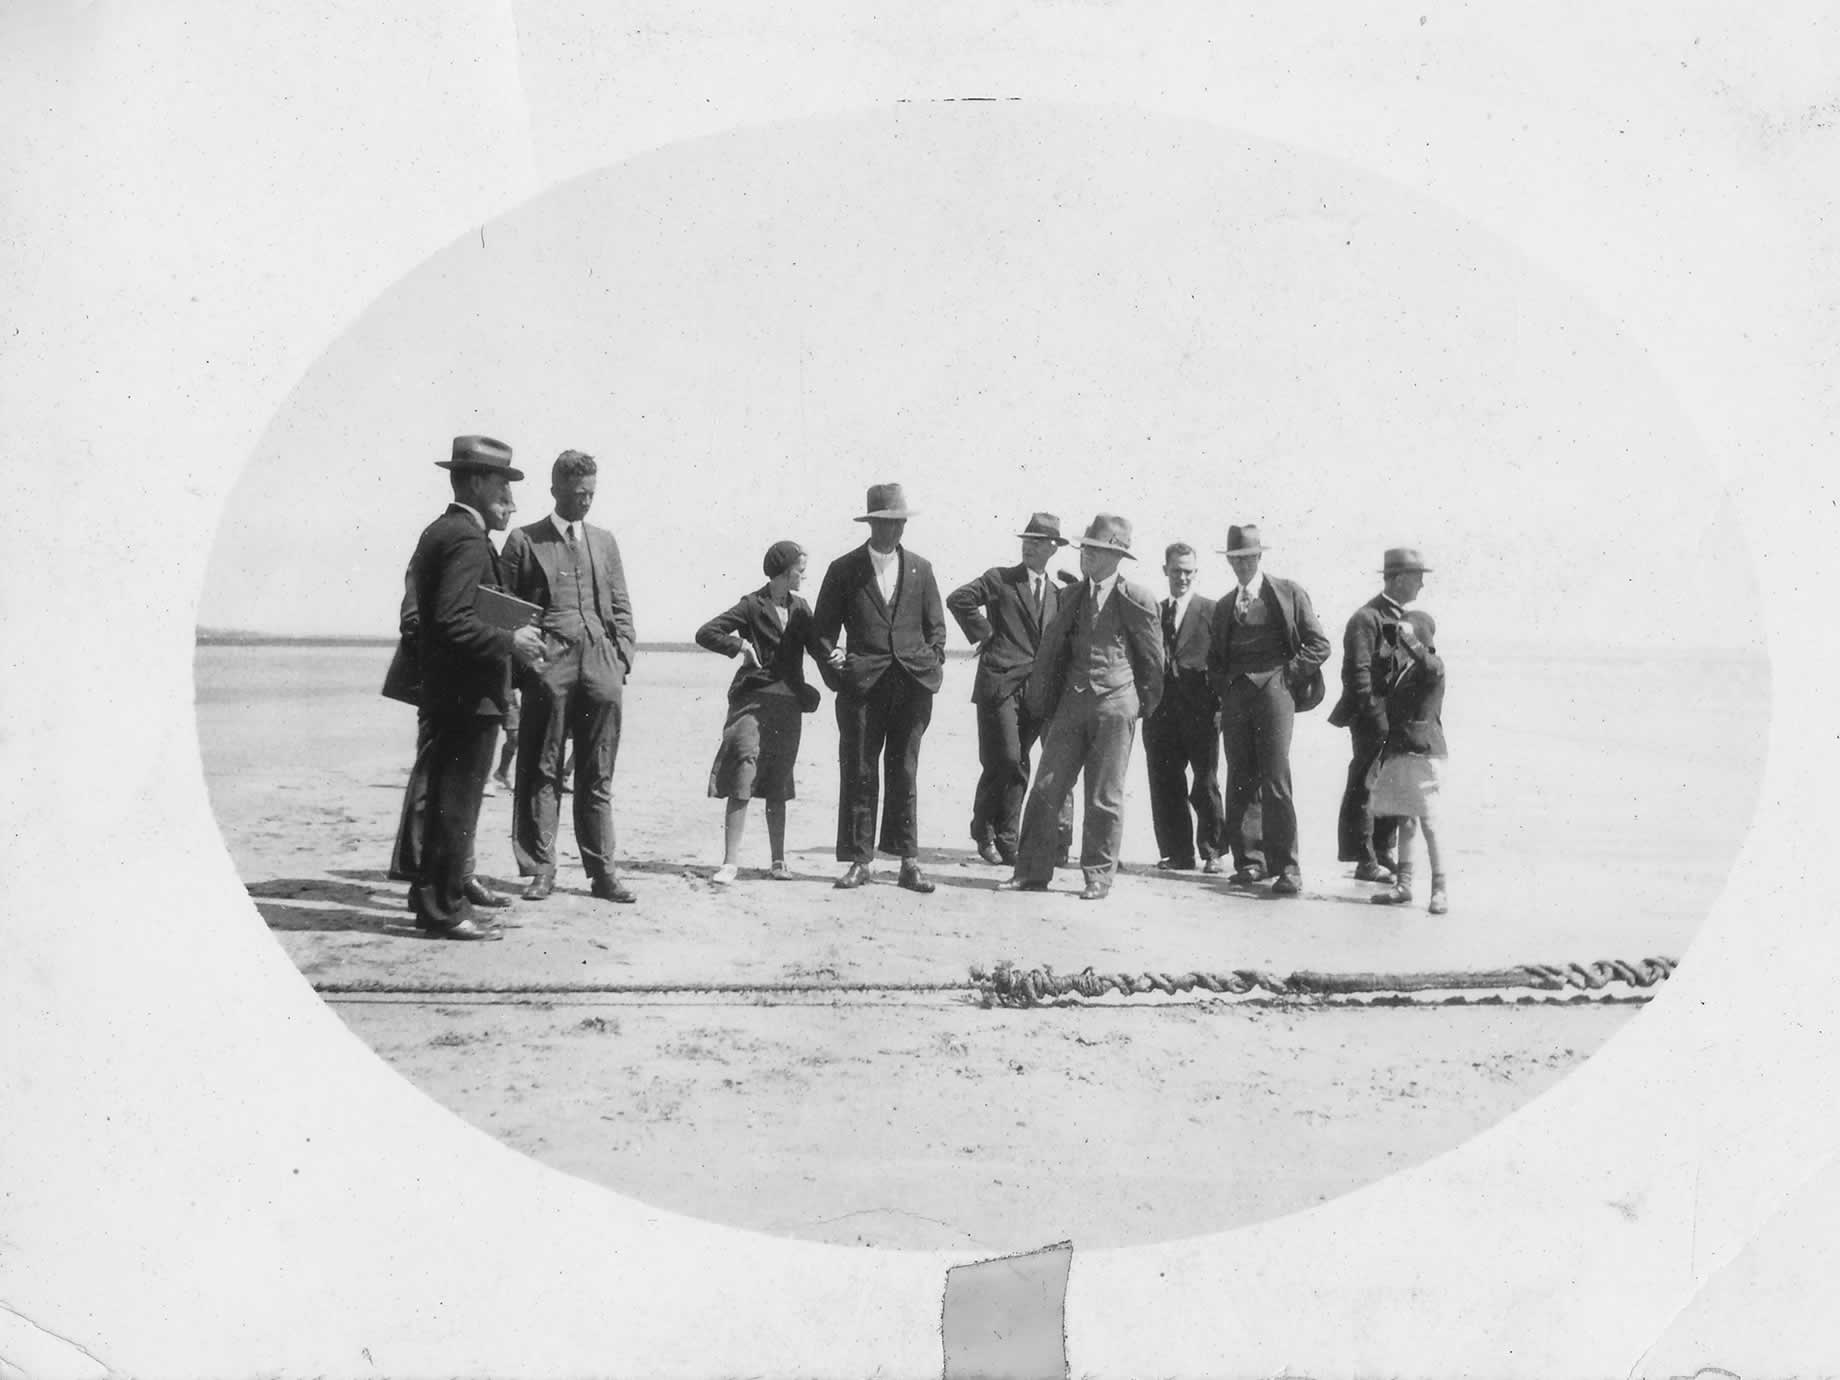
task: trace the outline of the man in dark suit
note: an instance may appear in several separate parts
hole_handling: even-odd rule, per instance
[[[505,529],[514,510],[509,483],[524,476],[511,465],[511,448],[487,436],[463,436],[454,439],[450,460],[436,463],[450,471],[453,500],[445,514],[423,531],[412,560],[421,682],[420,704],[429,721],[427,793],[419,874],[411,885],[409,904],[419,927],[447,938],[463,940],[498,939],[500,927],[476,915],[466,888],[483,788],[509,689],[511,659],[527,665],[542,658],[542,641],[534,628],[507,629],[484,620],[475,607],[479,590],[500,588],[499,559],[486,533]]]
[[[886,777],[879,847],[901,858],[898,885],[922,894],[935,890],[918,865],[916,763],[942,676],[946,631],[944,609],[930,563],[900,545],[909,512],[900,484],[880,484],[869,487],[865,514],[855,519],[870,526],[868,542],[832,562],[821,584],[813,616],[813,637],[823,676],[834,692],[839,730],[840,789],[836,858],[849,865],[835,887],[849,890],[869,882],[875,850],[875,820],[882,775]]]
[[[1003,891],[1045,891],[1056,863],[1056,822],[1077,778],[1084,776],[1084,813],[1080,864],[1084,875],[1083,900],[1104,899],[1114,883],[1121,840],[1124,786],[1138,718],[1154,713],[1163,691],[1164,665],[1155,596],[1120,578],[1119,566],[1130,554],[1131,526],[1122,516],[1098,514],[1078,543],[1084,581],[1066,597],[1044,634],[1025,690],[1030,710],[1045,723],[1041,760],[1025,807],[1015,874],[996,888]]]
[[[1382,591],[1359,608],[1347,622],[1343,639],[1342,694],[1328,716],[1330,724],[1350,729],[1352,744],[1351,761],[1338,818],[1338,860],[1356,863],[1355,879],[1366,882],[1392,883],[1396,860],[1398,820],[1389,816],[1374,817],[1369,805],[1369,777],[1379,760],[1387,735],[1385,687],[1374,680],[1373,667],[1404,613],[1404,606],[1422,589],[1424,570],[1416,561],[1408,567],[1392,564],[1402,552],[1388,551]]]
[[[422,704],[419,649],[420,623],[415,594],[415,568],[413,559],[405,572],[405,591],[399,612],[399,642],[382,686],[383,696],[417,707],[416,750],[407,784],[388,873],[391,880],[415,882],[421,874],[433,723]],[[470,853],[466,865],[465,893],[475,906],[496,909],[510,905],[510,899],[491,890],[475,876],[474,857]]]
[[[1056,514],[1036,512],[1020,534],[1022,563],[993,569],[949,594],[944,602],[979,655],[971,698],[976,707],[981,774],[976,788],[970,829],[981,858],[987,863],[1015,865],[1021,813],[1029,781],[1030,751],[1040,736],[1042,725],[1023,705],[1023,691],[1044,628],[1051,622],[1062,598],[1057,579],[1045,567],[1057,549],[1066,546]],[[1072,798],[1070,794],[1060,826],[1064,854],[1071,845]]]
[[[623,684],[634,662],[634,623],[618,545],[610,531],[584,522],[596,494],[597,466],[592,455],[565,449],[552,466],[553,514],[509,534],[502,557],[508,590],[543,609],[540,622],[547,654],[545,664],[520,675],[521,715],[514,796],[513,844],[521,875],[532,878],[523,895],[532,901],[547,898],[555,886],[557,833],[565,747],[571,739],[574,747],[573,821],[576,843],[594,898],[633,903],[636,895],[619,880],[610,791],[622,728]]]
[[[1200,857],[1204,873],[1218,874],[1223,832],[1223,805],[1219,781],[1218,700],[1206,676],[1215,602],[1193,591],[1199,564],[1193,546],[1176,542],[1166,548],[1164,570],[1170,594],[1160,605],[1160,624],[1165,656],[1164,691],[1156,712],[1144,719],[1143,738],[1160,869],[1191,871]]]
[[[1288,580],[1264,576],[1259,569],[1263,549],[1256,525],[1230,526],[1226,554],[1239,586],[1216,606],[1208,658],[1209,678],[1221,703],[1223,748],[1228,772],[1225,826],[1236,869],[1232,881],[1250,886],[1271,877],[1273,895],[1297,896],[1302,890],[1289,756],[1294,714],[1317,706],[1325,693],[1320,667],[1332,649],[1302,587]],[[1248,815],[1255,801],[1260,805],[1258,828],[1249,827]]]

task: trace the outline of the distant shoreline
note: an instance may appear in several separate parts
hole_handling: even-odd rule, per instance
[[[1471,642],[1468,650],[1494,657],[1569,661],[1600,659],[1623,660],[1708,660],[1724,663],[1753,662],[1764,668],[1770,664],[1765,647],[1722,646],[1618,647],[1580,646],[1544,649],[1523,643]],[[194,641],[197,647],[294,648],[329,648],[346,647],[393,648],[399,640],[393,636],[365,635],[288,635],[197,628]],[[642,641],[637,645],[640,652],[696,652],[704,650],[692,641]],[[951,646],[947,652],[947,660],[969,660],[976,655],[969,647]],[[1328,674],[1333,678],[1340,651],[1330,657]]]

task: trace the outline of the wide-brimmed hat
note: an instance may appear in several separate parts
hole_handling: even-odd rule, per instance
[[[1083,536],[1074,540],[1072,544],[1080,547],[1113,552],[1135,560],[1130,550],[1132,530],[1129,520],[1116,515],[1102,513],[1095,516]]]
[[[1411,572],[1429,573],[1432,569],[1425,564],[1418,548],[1387,548],[1383,558],[1383,574]]]
[[[478,471],[504,475],[508,480],[517,481],[524,479],[524,473],[511,465],[512,451],[508,445],[491,437],[480,435],[468,435],[453,438],[451,459],[435,462],[439,467],[455,471]]]
[[[1230,557],[1262,554],[1265,549],[1262,545],[1258,526],[1252,524],[1229,526],[1226,546],[1220,549],[1220,553]]]
[[[1060,520],[1057,515],[1045,512],[1034,512],[1030,517],[1023,531],[1016,534],[1020,538],[1041,538],[1051,540],[1056,546],[1067,546],[1070,542],[1061,536]]]
[[[897,483],[870,485],[867,492],[864,514],[852,520],[863,522],[875,519],[904,520],[916,514],[906,507],[902,486]]]

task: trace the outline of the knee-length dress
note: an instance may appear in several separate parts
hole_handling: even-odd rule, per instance
[[[811,645],[810,607],[795,593],[786,607],[773,604],[769,587],[762,587],[699,628],[695,639],[700,646],[732,657],[739,656],[744,640],[752,643],[762,664],[739,668],[729,688],[727,718],[706,791],[711,798],[782,801],[795,798],[794,771],[800,742],[802,713],[815,704],[816,692],[804,679],[803,660]]]

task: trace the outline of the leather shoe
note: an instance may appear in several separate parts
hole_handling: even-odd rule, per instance
[[[1297,896],[1301,894],[1301,879],[1299,875],[1287,872],[1275,879],[1272,885],[1272,894],[1282,896]]]
[[[441,926],[418,919],[418,927],[426,929],[437,938],[461,941],[497,941],[503,938],[502,929],[495,924],[472,917],[447,926]]]
[[[1446,889],[1441,886],[1434,886],[1429,898],[1427,912],[1433,915],[1442,915],[1447,913],[1449,908]]]
[[[1223,865],[1218,857],[1212,857],[1205,860],[1201,870],[1206,875],[1220,875],[1223,870]]]
[[[870,883],[871,873],[867,865],[860,863],[852,863],[843,875],[834,882],[834,889],[855,889]]]
[[[555,878],[553,872],[543,872],[532,878],[522,894],[524,900],[540,901],[548,898],[553,893]]]
[[[1157,868],[1162,871],[1193,871],[1195,865],[1192,859],[1181,859],[1165,858],[1158,861]]]
[[[1369,899],[1371,903],[1379,905],[1402,905],[1411,903],[1413,896],[1410,887],[1396,882],[1389,889],[1373,894]]]
[[[601,876],[593,879],[591,885],[591,895],[597,899],[626,904],[636,903],[637,897],[635,893],[625,886],[617,878]]]
[[[1230,880],[1233,884],[1245,886],[1254,885],[1265,881],[1268,875],[1263,866],[1254,864],[1240,868],[1231,875]]]
[[[1088,901],[1105,899],[1109,894],[1110,887],[1095,883],[1087,883],[1079,895],[1079,899]]]
[[[906,864],[901,867],[898,878],[898,885],[902,888],[921,894],[931,894],[936,888],[935,883],[928,879],[917,864]]]
[[[977,850],[979,858],[987,864],[996,865],[1002,865],[1003,861],[994,842],[987,840],[979,843]]]
[[[1048,890],[1048,882],[1023,879],[1014,876],[997,882],[995,889],[1000,892],[1044,892]]]
[[[1376,862],[1363,861],[1359,863],[1354,873],[1354,879],[1360,882],[1391,884],[1394,879],[1393,873]]]
[[[465,895],[475,906],[491,909],[506,907],[511,904],[510,898],[494,891],[475,878],[468,878],[464,884],[463,890]]]

